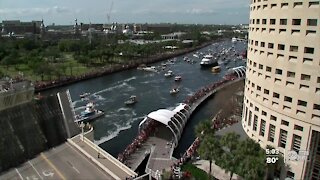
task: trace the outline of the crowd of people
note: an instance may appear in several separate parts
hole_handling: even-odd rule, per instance
[[[201,98],[206,95],[210,92],[214,90],[216,88],[226,83],[227,82],[232,81],[238,78],[237,77],[234,73],[232,73],[224,76],[224,79],[212,84],[206,86],[200,89],[191,96],[187,97],[184,101],[184,103],[191,105],[195,102],[200,98]]]
[[[220,114],[218,114],[213,122],[213,127],[215,130],[219,130],[227,126],[228,126],[232,125],[238,122],[238,120],[236,120],[236,119],[232,117],[228,118],[224,118],[220,117]]]
[[[150,120],[152,121],[147,121],[144,125],[143,129],[141,130],[140,131],[136,138],[134,139],[132,143],[128,145],[124,151],[118,155],[118,160],[126,164],[128,157],[138,149],[148,138],[154,131],[156,127],[159,124],[155,121],[154,121]]]

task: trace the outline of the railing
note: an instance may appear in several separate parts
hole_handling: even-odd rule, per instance
[[[100,147],[99,146],[95,144],[87,138],[85,137],[83,137],[84,141],[85,142],[90,146],[96,150],[98,152],[102,154],[109,160],[114,164],[124,171],[125,172],[131,176],[137,176],[137,173],[136,173],[129,168],[118,160],[112,156]]]

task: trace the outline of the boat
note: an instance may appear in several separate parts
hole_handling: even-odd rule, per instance
[[[173,73],[170,69],[168,72],[163,75],[166,77],[172,77],[173,75]]]
[[[146,67],[142,68],[142,70],[152,72],[157,72],[157,70],[155,66],[149,66],[151,67]]]
[[[93,120],[104,115],[104,112],[101,110],[99,110],[95,109],[94,104],[91,102],[90,102],[86,104],[86,109],[80,113],[80,114],[76,116],[76,118],[75,122],[88,122]]]
[[[214,58],[213,55],[209,54],[207,55],[205,55],[201,61],[200,63],[201,67],[212,67],[218,65],[217,60],[217,58]]]
[[[182,77],[180,76],[175,76],[175,81],[181,81],[182,79]]]
[[[221,70],[220,66],[216,66],[214,67],[210,70],[214,73],[219,73]]]
[[[91,94],[86,92],[84,93],[83,93],[79,95],[80,97],[81,98],[85,98]]]
[[[173,94],[171,95],[176,94],[180,91],[179,88],[172,88],[174,89],[170,90],[170,94]]]
[[[233,42],[237,42],[237,38],[233,37],[231,41]]]
[[[135,95],[131,95],[133,96],[130,96],[129,100],[125,101],[124,103],[127,105],[132,105],[136,103],[137,101],[137,97]]]

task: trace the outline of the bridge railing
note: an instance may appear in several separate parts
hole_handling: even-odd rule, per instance
[[[129,175],[132,176],[137,176],[137,173],[136,173],[129,168],[118,160],[104,150],[102,148],[95,144],[87,138],[85,137],[83,137],[84,142],[85,142],[90,146],[95,149],[96,149],[97,152],[104,155],[108,160],[117,166]]]

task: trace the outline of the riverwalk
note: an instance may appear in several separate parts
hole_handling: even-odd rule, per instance
[[[133,146],[127,151],[124,153],[127,155],[125,159],[121,156],[118,157],[134,170],[139,166],[135,162],[139,160],[139,162],[146,157],[146,153],[150,155],[146,168],[146,173],[150,173],[152,177],[157,179],[162,174],[163,170],[170,170],[177,161],[172,157],[172,153],[175,147],[175,144],[167,138],[163,138],[162,140],[153,141],[154,136],[150,136],[145,142],[141,141],[137,137],[134,142],[138,141],[140,145]],[[233,83],[243,81],[244,77],[237,78],[233,76],[228,77],[228,78],[202,88],[196,92],[193,96],[187,98],[184,103],[187,103],[189,106],[188,113],[188,119],[192,113],[197,109],[197,107],[209,97],[218,91],[219,91]],[[155,128],[149,128],[156,131],[157,131],[159,127]],[[169,122],[166,127],[170,129]],[[168,121],[173,121],[171,117]],[[183,131],[183,127],[179,130]],[[139,148],[142,147],[142,150]],[[163,132],[164,128],[161,132]]]

